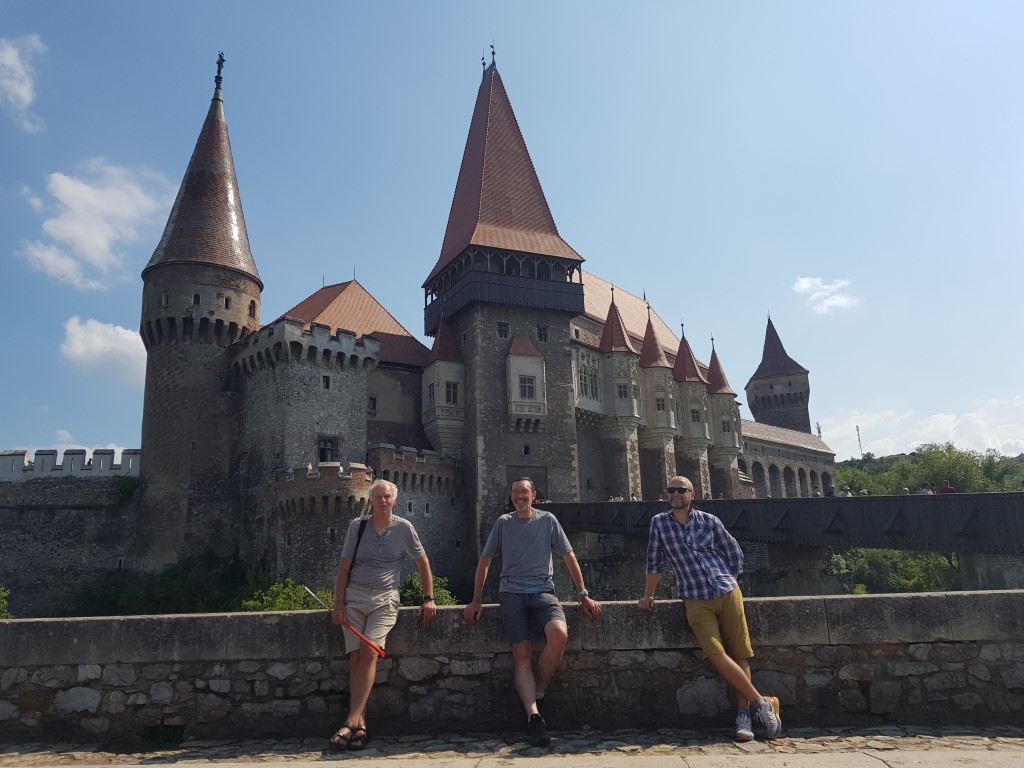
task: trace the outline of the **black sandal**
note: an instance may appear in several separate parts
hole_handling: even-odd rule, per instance
[[[348,749],[351,751],[356,751],[364,749],[369,740],[367,729],[363,726],[355,726],[353,733],[348,742]]]
[[[350,748],[350,743],[357,729],[357,727],[346,721],[330,739],[329,743],[332,748],[338,750],[346,750]],[[347,734],[342,733],[346,727],[350,732]]]

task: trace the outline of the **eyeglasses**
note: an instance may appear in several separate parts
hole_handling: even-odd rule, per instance
[[[672,494],[676,493],[679,494],[684,494],[689,492],[693,492],[692,489],[683,487],[667,487],[665,490],[667,494]]]

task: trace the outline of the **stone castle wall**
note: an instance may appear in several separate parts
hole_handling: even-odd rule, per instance
[[[0,741],[134,740],[158,733],[195,738],[249,737],[253,733],[323,738],[337,727],[346,707],[347,670],[341,632],[331,625],[326,611],[313,612],[54,620],[0,621]],[[1019,724],[1024,704],[1024,592],[978,593],[748,600],[747,615],[755,651],[754,682],[761,690],[780,696],[785,726]],[[724,684],[702,657],[686,625],[681,604],[661,601],[652,615],[638,612],[633,603],[606,604],[604,617],[594,622],[583,619],[577,606],[568,605],[569,649],[548,695],[552,727],[642,728],[677,727],[683,716],[695,729],[731,725],[734,703]],[[461,607],[442,608],[434,624],[420,625],[414,609],[403,609],[379,667],[367,717],[376,733],[450,731],[453,724],[471,719],[476,729],[502,731],[520,727],[521,707],[514,692],[511,657],[495,606],[487,607],[481,625],[465,624]]]

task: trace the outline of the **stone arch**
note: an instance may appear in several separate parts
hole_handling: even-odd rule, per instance
[[[825,490],[820,488],[819,480],[817,472],[814,470],[810,470],[809,474],[810,478],[810,483],[812,494],[815,487],[822,491]]]
[[[809,491],[807,471],[802,467],[797,470],[799,493],[800,497],[807,497],[811,495]]]
[[[796,479],[794,471],[790,466],[785,466],[782,472],[784,496],[790,498],[795,497],[799,495],[797,488]]]
[[[830,473],[826,472],[821,472],[821,482],[823,494],[828,491],[829,487],[834,483],[833,479]]]
[[[768,468],[768,493],[774,498],[783,498],[783,489],[781,479],[781,473],[776,465],[772,464]]]
[[[755,461],[752,465],[752,478],[754,482],[755,490],[755,496],[759,498],[765,498],[768,492],[768,488],[767,484],[766,475],[763,465],[759,462]]]

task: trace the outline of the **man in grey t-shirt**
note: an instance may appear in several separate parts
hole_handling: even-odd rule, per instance
[[[601,615],[601,605],[589,597],[580,568],[569,542],[557,519],[551,513],[532,507],[536,492],[532,480],[522,476],[512,483],[511,498],[516,512],[506,513],[497,519],[484,547],[475,573],[473,601],[464,610],[465,619],[472,623],[481,619],[483,590],[492,559],[500,554],[502,561],[499,591],[500,610],[507,638],[511,644],[515,668],[515,685],[526,712],[531,745],[547,746],[546,724],[540,713],[546,690],[563,656],[568,637],[565,615],[554,592],[552,552],[560,554],[579,593],[584,614],[593,619]],[[535,673],[532,664],[531,624],[543,629],[546,645],[539,658]]]

